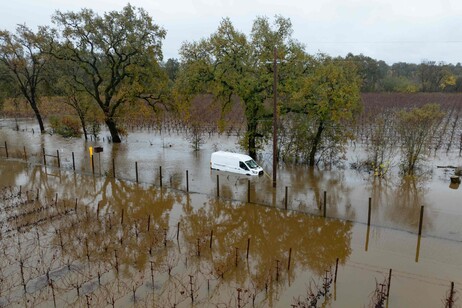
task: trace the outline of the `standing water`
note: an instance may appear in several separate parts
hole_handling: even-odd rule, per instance
[[[392,307],[439,307],[456,298],[462,284],[462,208],[459,200],[460,190],[450,187],[449,170],[435,168],[441,162],[435,159],[432,177],[419,182],[377,179],[367,174],[345,168],[328,171],[297,166],[283,166],[278,171],[277,188],[273,190],[270,176],[248,177],[209,170],[210,153],[217,150],[238,151],[235,138],[213,135],[199,152],[194,152],[186,139],[176,133],[166,134],[147,130],[133,131],[122,144],[110,144],[107,140],[87,141],[33,133],[34,124],[23,122],[19,131],[11,130],[5,121],[0,132],[0,200],[0,243],[3,249],[0,265],[0,306],[93,306],[198,307],[303,307],[309,306],[354,307],[385,305]],[[269,174],[271,170],[271,154],[263,153],[257,160]],[[92,165],[88,149],[102,146],[102,152],[94,153]]]

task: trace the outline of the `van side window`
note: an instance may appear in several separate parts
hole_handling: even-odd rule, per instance
[[[246,167],[246,163],[245,165],[241,160],[239,163],[240,168],[244,169],[245,170],[249,170],[247,166]]]

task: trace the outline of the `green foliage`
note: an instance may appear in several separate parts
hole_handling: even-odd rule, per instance
[[[397,119],[396,128],[400,138],[402,158],[402,169],[405,174],[410,175],[414,174],[415,171],[418,164],[426,154],[439,123],[444,115],[438,104],[427,104],[419,108],[415,108],[408,110],[401,110],[397,115]]]
[[[360,86],[361,80],[356,70],[356,66],[350,61],[344,61],[334,60],[324,55],[320,55],[313,64],[312,68],[307,75],[300,80],[300,85],[298,91],[294,93],[294,100],[300,105],[301,111],[307,114],[308,120],[311,125],[307,127],[306,136],[310,143],[309,155],[306,159],[311,166],[324,157],[327,157],[329,161],[343,152],[343,148],[351,134],[348,129],[349,125],[354,122],[357,116],[362,110],[362,106],[360,102]]]
[[[451,72],[447,66],[443,63],[436,64],[436,62],[432,61],[425,61],[420,64],[419,69],[419,78],[421,85],[421,91],[426,92],[435,92],[443,90],[447,87],[454,86],[456,82],[456,78]]]
[[[24,25],[18,25],[16,29],[16,33],[11,33],[8,31],[0,31],[0,62],[3,63],[3,70],[8,70],[10,78],[5,79],[7,83],[11,84],[14,92],[19,93],[25,98],[33,110],[39,125],[41,132],[45,132],[44,126],[41,114],[38,106],[40,86],[44,83],[45,72],[48,62],[48,56],[39,48],[44,41],[44,33],[42,28],[36,33]]]
[[[392,76],[386,76],[382,81],[382,87],[384,91],[389,92],[390,92],[413,93],[418,92],[419,88],[418,84],[415,83],[403,76],[396,77]]]
[[[277,50],[277,59],[281,60],[277,67],[279,100],[281,106],[288,96],[287,91],[293,87],[292,79],[304,69],[307,57],[301,45],[292,38],[292,26],[290,20],[277,16],[272,25],[267,18],[259,17],[254,22],[251,33],[248,37],[234,28],[229,19],[223,19],[218,28],[209,38],[196,42],[183,44],[180,51],[182,63],[180,72],[176,80],[175,91],[175,96],[184,113],[188,115],[189,103],[195,96],[202,94],[208,94],[213,96],[215,100],[221,104],[222,116],[229,111],[236,98],[244,105],[246,132],[240,142],[248,151],[251,156],[255,157],[257,151],[263,147],[270,133],[266,119],[272,116],[272,108],[268,108],[265,102],[273,97],[273,78],[274,72],[273,63],[275,46]]]
[[[379,61],[364,55],[354,55],[350,53],[344,59],[352,62],[356,65],[358,72],[362,79],[361,90],[363,92],[374,92],[380,90],[380,84],[381,80],[385,77],[388,71],[388,65],[383,61]]]
[[[167,74],[169,79],[173,82],[175,81],[179,71],[180,67],[180,63],[177,59],[169,58],[165,64],[163,64],[163,68],[164,68]]]
[[[48,37],[50,41],[46,46],[51,47],[48,51],[57,58],[70,63],[73,83],[80,89],[88,93],[104,113],[106,123],[111,134],[113,142],[121,142],[115,116],[120,106],[128,102],[132,102],[142,94],[152,93],[152,84],[156,82],[156,78],[159,67],[158,62],[162,60],[161,43],[166,34],[165,30],[154,23],[151,17],[142,9],[137,9],[129,4],[119,12],[115,11],[107,12],[101,17],[90,9],[82,9],[79,13],[70,12],[64,13],[57,11],[51,20],[59,27],[48,32]]]
[[[77,118],[70,116],[59,117],[55,116],[51,116],[49,120],[51,128],[52,128],[53,132],[54,132],[64,137],[79,137],[81,134],[80,126],[81,127],[79,120]]]

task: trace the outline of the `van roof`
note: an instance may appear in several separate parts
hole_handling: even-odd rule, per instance
[[[231,157],[238,158],[239,160],[246,161],[251,160],[253,159],[249,156],[244,154],[230,152],[224,151],[216,151],[218,152],[213,152],[212,155],[213,156],[217,155],[223,157]]]

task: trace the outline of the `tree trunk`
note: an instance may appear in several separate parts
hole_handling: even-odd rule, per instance
[[[79,115],[79,116],[81,123],[84,136],[85,140],[88,140],[88,133],[87,133],[85,117],[83,115]]]
[[[309,156],[309,166],[314,166],[315,164],[315,156],[318,150],[318,147],[321,141],[321,138],[323,130],[324,130],[323,122],[322,120],[319,124],[316,134],[315,138],[314,138],[313,142]]]
[[[39,125],[40,130],[42,134],[45,133],[45,130],[42,117],[41,116],[40,112],[36,103],[35,100],[29,100],[30,106],[31,106],[33,110]]]
[[[121,140],[117,129],[116,124],[112,118],[108,117],[107,117],[105,121],[106,124],[110,132],[112,141],[114,143],[121,143]]]
[[[257,125],[253,123],[249,123],[247,126],[248,146],[248,155],[252,157],[254,160],[256,157],[257,152],[256,145],[256,135]]]

